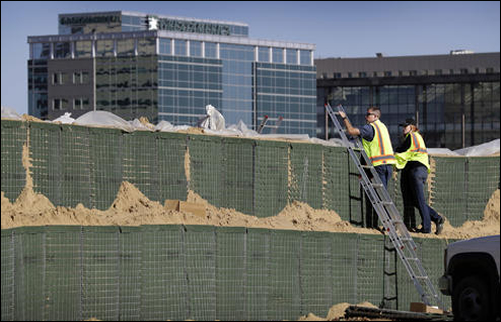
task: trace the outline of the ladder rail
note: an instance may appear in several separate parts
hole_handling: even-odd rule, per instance
[[[329,103],[325,107],[351,157],[354,162],[361,177],[361,183],[366,194],[379,217],[389,237],[406,269],[423,301],[427,305],[431,305],[432,298],[437,303],[439,307],[445,310],[443,303],[439,298],[436,290],[416,254],[417,246],[414,242],[401,218],[400,214],[394,203],[367,155],[359,139],[356,139],[353,148],[347,137],[337,117],[339,112],[335,113]],[[362,166],[355,152],[354,147],[359,151],[367,166]],[[337,109],[345,113],[344,108],[340,104]],[[367,174],[365,169],[369,169],[372,179]],[[415,263],[415,268],[411,263]]]

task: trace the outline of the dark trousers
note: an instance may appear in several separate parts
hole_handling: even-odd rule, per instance
[[[424,188],[428,175],[427,168],[422,164],[415,162],[410,162],[403,170],[401,174],[401,189],[404,206],[404,222],[409,229],[417,227],[415,219],[414,207],[418,208],[422,221],[422,227],[425,232],[431,232],[431,221],[436,223],[441,218],[436,211],[427,204],[425,199]]]
[[[366,201],[366,228],[378,228],[378,216],[376,212],[372,206],[370,199],[365,195]],[[385,188],[387,188],[388,183],[392,175],[393,169],[392,165],[379,165],[374,168],[378,174]]]

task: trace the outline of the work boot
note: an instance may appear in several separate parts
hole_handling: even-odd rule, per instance
[[[432,232],[430,231],[426,231],[422,228],[418,229],[414,232],[418,233],[429,234]]]
[[[443,231],[445,220],[443,217],[439,217],[441,218],[437,221],[436,226],[436,230],[435,234],[439,235]]]

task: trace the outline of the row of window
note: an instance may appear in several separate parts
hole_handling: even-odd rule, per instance
[[[160,38],[158,52],[162,55],[169,55],[195,57],[246,60],[262,62],[311,66],[312,64],[312,51],[283,48],[267,47],[258,47],[246,45],[217,44],[217,43],[188,40]],[[156,54],[156,38],[146,38],[142,39],[123,39],[97,40],[95,46],[95,55],[98,57],[119,57],[152,55]],[[43,43],[35,43],[31,44],[31,59],[62,59],[74,57],[75,58],[91,58],[93,50],[91,40],[86,41]],[[225,50],[233,47],[245,48],[245,53]],[[257,47],[257,56],[255,51]]]
[[[479,68],[464,68],[457,70],[453,69],[445,70],[441,69],[429,70],[419,70],[399,71],[398,72],[392,71],[385,71],[381,72],[376,71],[372,72],[360,72],[356,73],[350,72],[344,73],[336,72],[332,73],[332,78],[360,78],[375,77],[412,76],[444,75],[473,74],[471,73],[478,74],[483,73],[490,74],[494,73],[494,68],[487,68],[483,69]],[[322,78],[326,79],[329,78],[328,73],[322,73]]]
[[[89,72],[83,71],[77,71],[70,74],[72,75],[71,84],[77,85],[88,84],[89,84],[90,81]],[[68,78],[68,73],[62,72],[57,72],[52,74],[51,81],[52,79],[52,85],[65,85],[70,84]]]
[[[88,98],[75,98],[71,100],[72,102],[72,109],[75,110],[82,110],[89,109],[90,107],[90,102]],[[52,100],[52,110],[66,110],[70,108],[70,100],[65,98],[56,98]]]

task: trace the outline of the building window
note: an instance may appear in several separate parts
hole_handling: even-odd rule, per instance
[[[311,65],[311,52],[307,50],[301,50],[299,51],[300,55],[300,64],[303,65]]]
[[[272,59],[273,63],[283,63],[284,57],[284,50],[281,48],[272,48],[273,55]]]
[[[74,100],[74,110],[84,110],[89,108],[89,99],[87,98],[77,98],[75,99]]]
[[[63,110],[68,108],[68,100],[66,99],[60,99],[58,98],[53,100],[53,110]]]
[[[286,63],[289,64],[298,64],[297,58],[297,50],[295,49],[287,49],[286,52]]]
[[[70,56],[71,54],[70,47],[70,43],[68,42],[58,42],[54,44],[55,49],[54,58],[66,58]]]
[[[215,43],[206,42],[205,45],[205,57],[208,58],[217,58],[217,44]]]
[[[89,83],[89,73],[87,72],[81,71],[77,72],[74,72],[73,75],[73,84],[85,84]]]
[[[62,85],[66,83],[66,77],[67,79],[66,73],[63,73],[60,72],[52,74],[52,84],[55,85]]]
[[[175,42],[175,55],[182,56],[186,56],[187,54],[187,41],[183,40],[176,39]]]
[[[171,39],[161,38],[159,42],[159,50],[160,54],[166,55],[170,55],[172,54],[171,47]]]
[[[270,48],[268,47],[259,47],[258,50],[258,61],[261,62],[270,62]]]
[[[199,41],[190,41],[190,56],[193,57],[202,57],[202,43]]]
[[[36,44],[32,44],[32,59],[48,59],[50,56],[50,43],[34,43]]]

